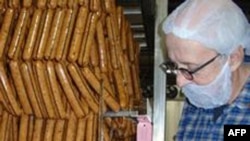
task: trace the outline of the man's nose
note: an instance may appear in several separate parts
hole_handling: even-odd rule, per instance
[[[191,82],[189,81],[191,80],[187,80],[181,73],[177,73],[176,76],[176,85],[181,88],[182,87]]]

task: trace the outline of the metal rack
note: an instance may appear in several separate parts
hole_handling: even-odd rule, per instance
[[[165,96],[166,90],[165,91],[166,82],[166,75],[159,69],[159,65],[164,61],[164,52],[164,43],[162,39],[161,28],[161,23],[166,16],[167,14],[168,0],[156,0],[156,10],[155,31],[155,37],[154,66],[154,94],[153,115],[153,141],[165,141],[165,120],[166,112],[165,114],[166,104],[165,102],[166,98],[166,94]]]

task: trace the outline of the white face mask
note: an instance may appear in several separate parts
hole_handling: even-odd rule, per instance
[[[215,108],[225,104],[229,101],[231,94],[232,90],[231,73],[231,69],[230,69],[228,61],[227,61],[225,65],[223,67],[216,79],[210,83],[206,85],[199,85],[192,83],[185,85],[182,89],[185,95],[189,100],[191,103],[197,107],[207,109]]]

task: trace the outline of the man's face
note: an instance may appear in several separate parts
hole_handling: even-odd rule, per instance
[[[193,70],[197,68],[206,62],[210,59],[216,56],[217,54],[214,50],[208,49],[198,42],[185,39],[182,39],[173,35],[174,34],[170,34],[166,36],[166,42],[168,57],[174,62],[178,65],[178,68],[184,68],[188,70]],[[192,81],[193,82],[199,85],[204,85],[209,83],[213,81],[221,69],[221,63],[218,58],[211,63],[203,68],[197,72],[193,74],[194,79]],[[181,73],[177,73],[177,81],[176,81],[178,86],[181,87],[191,82],[190,80],[187,80]]]

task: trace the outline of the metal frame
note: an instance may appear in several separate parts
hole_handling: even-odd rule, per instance
[[[166,16],[167,15],[168,7],[168,0],[156,0],[156,9],[155,30],[155,40],[154,61],[154,92],[153,113],[153,141],[165,141],[165,133],[166,135],[165,128],[165,119],[166,113],[165,115],[166,103],[166,92],[165,88],[166,84],[166,75],[160,70],[159,66],[164,60],[164,46],[162,38],[164,38],[163,37],[160,31],[161,31],[161,23]]]

